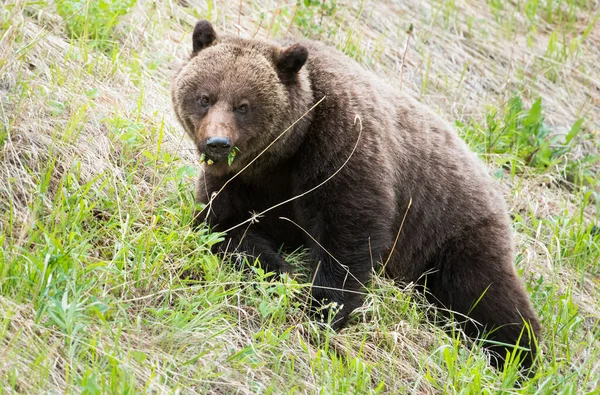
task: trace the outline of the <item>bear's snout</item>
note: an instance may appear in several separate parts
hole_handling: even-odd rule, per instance
[[[207,140],[205,148],[205,153],[208,158],[217,161],[222,159],[226,157],[230,152],[232,148],[231,141],[226,137],[212,137]]]

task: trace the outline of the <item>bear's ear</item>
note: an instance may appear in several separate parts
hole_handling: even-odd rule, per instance
[[[296,75],[304,65],[308,57],[308,49],[300,44],[295,44],[281,51],[277,60],[276,66],[283,81],[286,82],[295,80]]]
[[[210,22],[206,20],[201,20],[196,23],[193,33],[192,39],[193,43],[193,47],[192,56],[196,55],[200,51],[211,45],[217,39],[217,35]]]

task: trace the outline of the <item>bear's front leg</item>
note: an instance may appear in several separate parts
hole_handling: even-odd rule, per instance
[[[344,326],[351,312],[362,305],[363,297],[363,289],[370,279],[371,266],[368,261],[364,261],[364,257],[360,257],[357,262],[363,261],[366,265],[356,265],[352,268],[342,263],[338,258],[334,258],[325,253],[318,252],[318,247],[313,245],[311,249],[311,258],[315,262],[312,281],[312,304],[311,309],[321,322],[330,322],[333,329],[338,329]]]
[[[291,272],[291,267],[278,252],[279,244],[269,233],[258,228],[257,224],[243,223],[249,218],[251,207],[246,207],[247,197],[232,184],[229,190],[225,189],[211,199],[207,193],[200,187],[197,192],[197,201],[206,205],[203,209],[197,211],[194,216],[194,226],[198,227],[206,223],[213,232],[226,232],[225,240],[212,246],[211,252],[225,255],[234,255],[232,260],[238,268],[243,269],[245,256],[252,262],[251,258],[258,259],[263,269],[268,272],[273,272],[278,274]]]
[[[312,284],[313,310],[326,321],[330,312],[335,311],[335,315],[331,321],[331,326],[335,329],[343,327],[352,311],[362,305],[364,288],[370,280],[373,269],[384,257],[391,244],[391,214],[383,211],[386,204],[372,205],[367,200],[357,199],[345,199],[345,196],[358,196],[355,191],[350,191],[344,196],[344,189],[332,185],[299,200],[295,210],[299,223],[309,235],[308,242],[313,270]],[[378,194],[376,190],[366,188],[373,193],[376,200]],[[357,185],[352,188],[362,188]]]

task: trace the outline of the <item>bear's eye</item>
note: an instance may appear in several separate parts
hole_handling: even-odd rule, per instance
[[[210,104],[210,100],[208,96],[206,95],[202,95],[199,101],[200,103],[203,107],[206,107]]]
[[[237,110],[238,112],[243,114],[247,112],[249,108],[248,104],[246,104],[244,103],[237,107]]]

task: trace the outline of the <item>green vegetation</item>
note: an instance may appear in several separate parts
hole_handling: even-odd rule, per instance
[[[57,12],[62,18],[72,38],[88,38],[95,41],[103,41],[109,39],[113,29],[119,21],[119,18],[127,13],[136,2],[136,0],[98,0],[94,1],[86,0],[58,0],[56,3]]]
[[[334,16],[337,8],[337,4],[335,0],[325,0],[321,1],[317,0],[305,0],[301,1],[298,1],[297,7],[294,8],[295,13],[295,17],[293,21],[294,25],[298,27],[305,35],[320,35],[326,33],[323,22],[324,18],[330,18]]]
[[[593,135],[579,136],[584,119],[577,119],[566,134],[554,133],[551,127],[545,124],[542,112],[542,99],[538,98],[529,109],[524,109],[521,97],[515,95],[508,102],[500,115],[495,107],[488,111],[483,125],[473,122],[467,127],[459,121],[457,125],[462,131],[463,136],[473,149],[479,152],[487,154],[503,154],[503,160],[512,161],[512,170],[522,172],[521,166],[527,166],[543,170],[564,168],[569,179],[582,175],[586,181],[592,184],[596,183],[594,166],[600,161],[600,155],[588,153],[584,159],[575,161],[569,157],[574,148],[578,147],[582,141],[593,139]]]
[[[594,2],[575,0],[480,1],[473,4],[448,0],[398,2],[276,1],[206,2],[87,1],[73,0],[25,2],[4,2],[0,10],[0,355],[0,393],[86,393],[455,393],[594,394],[600,386],[600,231],[600,148],[598,80],[600,8]],[[446,119],[455,121],[459,132],[504,185],[516,233],[517,263],[544,327],[537,376],[520,384],[513,364],[502,373],[491,369],[479,345],[470,345],[452,322],[443,321],[410,284],[398,287],[378,275],[365,293],[365,305],[354,314],[348,327],[337,334],[316,326],[304,311],[311,289],[303,250],[286,257],[300,274],[275,280],[252,261],[250,273],[242,273],[209,251],[222,235],[192,229],[194,181],[200,170],[195,150],[174,119],[169,96],[170,76],[190,49],[190,33],[197,18],[210,18],[222,32],[259,37],[304,36],[329,42],[437,110]],[[414,24],[410,40],[406,31]]]

